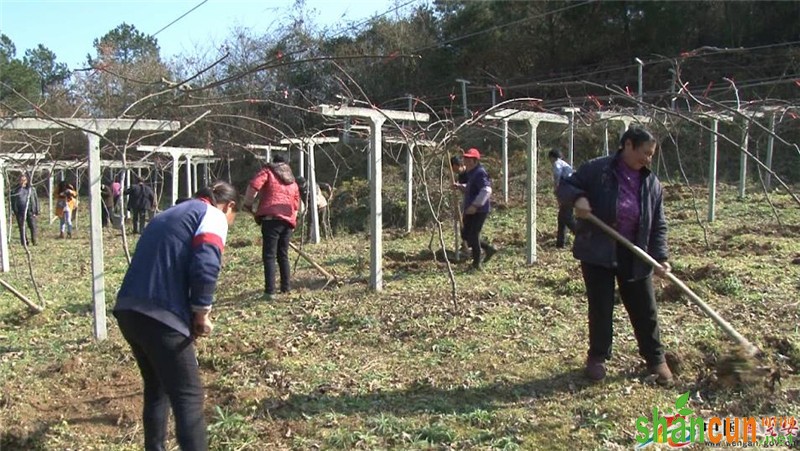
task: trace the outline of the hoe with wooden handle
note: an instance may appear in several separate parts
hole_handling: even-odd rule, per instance
[[[309,255],[292,243],[290,241],[289,246],[316,269],[327,278],[326,284],[323,288],[327,287],[330,284],[337,281],[337,278],[332,274],[326,270],[309,256]]]
[[[760,352],[759,349],[733,328],[733,326],[724,319],[707,304],[684,283],[670,272],[666,272],[664,276],[678,286],[689,298],[694,304],[698,307],[743,348],[748,357],[754,357]],[[632,243],[611,227],[592,214],[590,212],[585,218],[618,241],[640,258],[655,268],[663,269],[662,265],[643,250]]]

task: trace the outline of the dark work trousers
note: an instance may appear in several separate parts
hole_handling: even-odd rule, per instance
[[[280,291],[284,293],[290,291],[290,263],[288,255],[289,245],[293,231],[287,222],[277,219],[271,219],[269,220],[263,220],[261,224],[262,232],[262,258],[264,266],[265,284],[265,293],[270,294],[275,294],[275,275],[276,257],[280,274]]]
[[[108,227],[109,223],[109,210],[104,200],[101,200],[101,215],[102,227]]]
[[[575,221],[572,207],[568,206],[559,206],[557,221],[557,231],[556,246],[560,248],[564,247],[566,242],[566,230],[568,229],[574,233],[575,225]]]
[[[611,356],[613,329],[613,315],[615,279],[618,284],[621,298],[630,318],[638,345],[640,354],[650,366],[664,362],[664,352],[660,337],[656,303],[652,281],[652,275],[642,279],[631,280],[633,258],[637,258],[627,249],[618,244],[617,251],[618,266],[615,270],[585,263],[581,264],[588,300],[589,334],[589,356],[605,360]]]
[[[115,312],[122,334],[131,347],[141,373],[144,383],[143,427],[145,438],[145,451],[165,451],[165,441],[167,437],[169,405],[171,405],[175,422],[176,437],[181,450],[207,450],[208,445],[206,425],[203,413],[204,395],[193,340],[156,320],[134,311],[120,311]]]
[[[481,248],[488,248],[488,243],[480,240],[480,234],[488,213],[474,213],[476,214],[462,216],[462,223],[461,238],[467,242],[472,251],[473,266],[476,267],[480,266],[481,258]]]
[[[145,226],[147,211],[139,209],[131,209],[133,233],[142,233]]]
[[[36,245],[38,231],[36,218],[29,213],[26,215],[21,214],[16,216],[17,223],[19,228],[20,236],[20,241],[22,246],[26,246],[28,241],[27,238],[27,231],[25,225],[26,221],[28,227],[31,231],[31,237],[30,244]]]

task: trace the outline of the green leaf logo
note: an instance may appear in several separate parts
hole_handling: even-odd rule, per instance
[[[688,401],[691,392],[687,392],[683,394],[676,399],[675,406],[676,411],[681,415],[686,416],[693,414],[693,410],[687,407],[685,407]]]

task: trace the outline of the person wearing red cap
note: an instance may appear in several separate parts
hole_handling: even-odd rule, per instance
[[[472,250],[472,268],[476,270],[481,269],[481,249],[485,251],[484,263],[488,262],[496,252],[495,248],[485,241],[480,239],[480,234],[484,223],[490,210],[491,181],[486,170],[480,163],[480,152],[475,148],[469,148],[463,155],[463,162],[466,169],[465,175],[466,183],[454,183],[453,188],[464,192],[461,238],[466,241]]]

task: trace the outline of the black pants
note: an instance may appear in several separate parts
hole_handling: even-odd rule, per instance
[[[166,449],[164,443],[167,437],[168,411],[170,404],[175,420],[177,441],[182,450],[207,450],[208,445],[206,425],[203,413],[204,394],[197,361],[195,348],[192,339],[149,317],[133,311],[115,312],[122,335],[130,345],[140,370],[144,383],[143,427],[145,438],[145,450],[150,451],[162,451]]]
[[[557,221],[557,231],[556,246],[560,248],[565,246],[566,238],[566,230],[568,229],[574,233],[575,225],[575,221],[572,207],[566,206],[559,206]]]
[[[637,280],[631,280],[633,258],[637,258],[624,247],[618,245],[617,252],[618,268],[610,269],[585,263],[581,264],[588,300],[589,334],[589,356],[605,360],[611,356],[613,329],[614,283],[616,279],[622,301],[628,313],[638,345],[640,354],[650,366],[664,362],[664,351],[660,338],[659,324],[655,298],[651,276]]]
[[[108,227],[109,223],[109,210],[107,204],[106,206],[106,202],[101,200],[101,217],[102,227]]]
[[[293,231],[289,224],[284,221],[276,219],[262,221],[261,225],[262,231],[262,258],[264,266],[265,284],[265,293],[270,294],[275,294],[275,264],[277,259],[280,275],[280,292],[288,292],[290,289],[290,263],[288,255],[289,244]]]
[[[142,232],[145,226],[147,211],[139,209],[131,209],[132,219],[132,225],[134,234]]]
[[[25,222],[26,222],[31,231],[31,244],[35,245],[37,238],[37,222],[35,217],[29,213],[25,215],[15,215],[17,222],[20,234],[20,241],[23,247],[27,245],[27,231],[25,226]]]
[[[461,232],[461,238],[466,241],[468,245],[472,250],[473,266],[479,266],[481,261],[481,248],[487,249],[489,247],[488,243],[480,239],[480,234],[485,221],[487,217],[487,213],[476,213],[471,215],[463,215],[462,220],[463,224]]]

